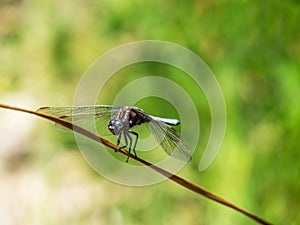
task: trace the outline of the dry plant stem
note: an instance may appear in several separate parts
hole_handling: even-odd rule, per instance
[[[52,116],[35,111],[29,110],[0,103],[0,107],[32,114],[52,121],[74,131],[92,139],[102,144],[131,158],[147,166],[180,185],[205,197],[219,203],[229,207],[235,210],[240,212],[250,218],[261,224],[268,225],[272,225],[259,217],[233,204],[214,194],[201,187],[186,180],[171,173],[148,162],[129,153],[125,150],[103,138],[85,129],[63,120]]]

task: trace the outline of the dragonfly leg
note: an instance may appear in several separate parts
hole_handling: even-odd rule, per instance
[[[121,144],[120,143],[120,141],[123,134],[124,137],[125,145],[119,148],[119,149],[124,148],[126,148],[128,145],[128,140],[126,135],[127,134],[122,132],[119,136],[118,138],[117,145]]]
[[[128,131],[132,134],[135,135],[136,138],[135,139],[133,150],[136,157],[137,157],[136,151],[135,151],[138,139],[138,133],[133,131]]]
[[[117,143],[118,147],[119,145],[121,140],[122,134],[121,132],[118,136]],[[126,147],[126,144],[125,146],[118,148],[120,149]],[[114,151],[117,152],[117,150]]]
[[[123,131],[125,132],[120,133],[118,137],[117,144],[118,145],[119,145],[121,141],[122,135],[124,136],[125,145],[119,148],[119,149],[124,148],[126,148],[128,145],[128,140],[129,142],[129,147],[128,151],[130,154],[132,147],[132,141],[133,141],[131,136],[129,135],[131,134],[135,135],[136,139],[135,137],[134,147],[133,145],[133,151],[136,158],[137,156],[136,151],[135,151],[138,139],[138,133],[137,133],[133,131],[125,131],[127,132]],[[130,161],[129,160],[129,157],[128,155],[126,162]]]
[[[131,136],[127,133],[129,132],[125,132],[125,131],[121,133],[118,138],[117,145],[121,144],[120,143],[120,141],[123,134],[124,137],[125,145],[119,148],[119,149],[124,148],[126,148],[128,145],[128,138],[129,140],[129,148],[128,152],[130,153],[131,152],[132,140]],[[129,157],[128,155],[126,162],[128,162],[129,158]]]
[[[128,132],[124,132],[124,136],[126,141],[128,137],[129,141],[129,147],[128,152],[130,153],[131,152],[132,142],[132,138],[129,134]],[[128,162],[129,158],[129,157],[128,155],[126,162]],[[134,151],[135,153],[135,150]]]

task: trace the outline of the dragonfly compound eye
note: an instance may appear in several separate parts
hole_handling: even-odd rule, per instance
[[[111,119],[108,124],[108,129],[110,130],[112,134],[117,135],[122,131],[123,125],[121,121],[117,119]]]

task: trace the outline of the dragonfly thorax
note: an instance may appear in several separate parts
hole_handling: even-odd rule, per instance
[[[108,128],[112,134],[117,135],[119,135],[122,131],[124,128],[124,122],[123,124],[121,119],[111,119],[108,124]]]

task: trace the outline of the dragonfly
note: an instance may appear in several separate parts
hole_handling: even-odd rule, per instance
[[[116,136],[117,136],[117,144],[119,147],[122,139],[125,145],[119,148],[124,148],[128,147],[129,154],[133,150],[135,156],[137,157],[136,148],[139,136],[137,132],[131,130],[133,127],[144,124],[149,124],[150,131],[155,137],[158,143],[166,153],[172,157],[188,163],[191,159],[191,154],[188,147],[178,133],[172,126],[176,126],[180,124],[179,120],[171,118],[162,118],[150,115],[146,113],[142,110],[136,107],[124,106],[94,105],[89,105],[85,106],[74,106],[52,107],[43,107],[38,109],[37,111],[74,123],[76,125],[84,127],[89,123],[95,123],[97,128],[100,128],[99,133],[106,134],[105,130]],[[106,125],[108,129],[103,130],[104,125]],[[129,159],[129,155],[126,161],[127,163]]]

